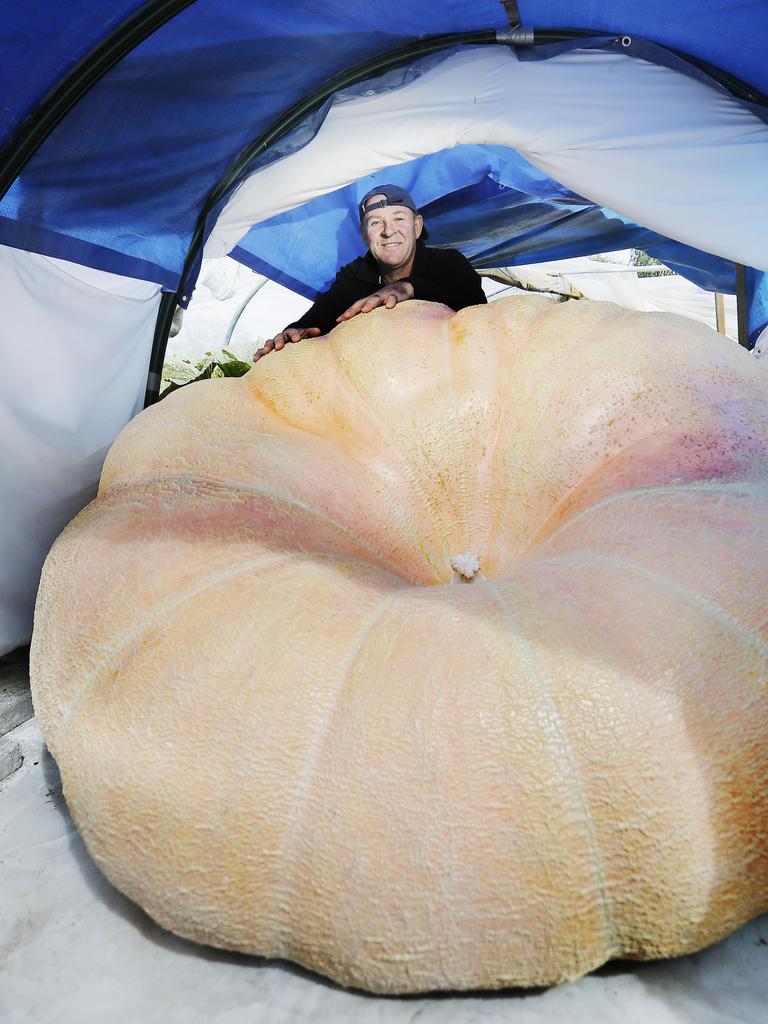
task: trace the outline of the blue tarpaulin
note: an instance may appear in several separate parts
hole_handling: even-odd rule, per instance
[[[375,180],[388,180],[408,188],[415,196],[436,194],[453,185],[453,190],[420,207],[429,229],[429,244],[459,248],[479,268],[508,267],[631,248],[641,248],[702,287],[728,293],[735,292],[735,268],[731,262],[671,240],[638,225],[617,213],[598,207],[555,182],[515,152],[501,147],[464,146],[389,168],[337,194],[328,194],[255,226],[231,254],[240,262],[311,299],[326,288],[337,270],[336,250],[313,241],[335,235],[344,260],[364,252],[355,221],[348,213]],[[456,188],[463,179],[472,183]]]
[[[343,70],[431,34],[506,27],[507,9],[496,0],[414,0],[396,14],[377,0],[285,3],[281,0],[199,0],[186,6],[126,54],[86,92],[37,149],[0,202],[0,243],[159,283],[168,290],[177,289],[198,219],[208,196],[243,149],[283,113]],[[735,288],[732,264],[683,245],[571,193],[508,149],[466,146],[391,168],[389,180],[431,182],[426,210],[432,243],[458,246],[481,268],[636,246],[644,248],[706,287],[729,291]],[[558,28],[634,36],[685,54],[747,84],[758,98],[768,92],[768,68],[764,51],[768,30],[768,6],[761,0],[738,3],[605,0],[519,0],[522,25],[538,29]],[[104,0],[98,5],[77,0],[20,5],[4,0],[0,7],[4,29],[0,46],[0,144],[11,144],[46,96],[84,59],[139,9],[162,6]],[[319,198],[253,230],[233,255],[310,296],[333,276],[323,245],[326,232],[352,230],[339,219],[340,196]],[[748,272],[752,335],[766,322],[765,275]],[[289,226],[293,258],[275,263],[275,242]]]

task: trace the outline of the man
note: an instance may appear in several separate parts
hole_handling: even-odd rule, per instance
[[[399,302],[415,298],[443,303],[456,310],[486,301],[479,276],[459,250],[428,248],[421,239],[424,229],[423,219],[409,193],[398,186],[386,184],[371,189],[359,203],[361,233],[369,252],[341,268],[329,290],[319,295],[312,307],[297,321],[289,325],[255,353],[254,363],[273,350],[279,351],[287,344],[328,333],[339,323],[381,306],[392,308]]]

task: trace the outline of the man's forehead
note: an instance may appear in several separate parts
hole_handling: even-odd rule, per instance
[[[413,212],[409,207],[397,202],[390,202],[386,195],[380,194],[371,197],[365,201],[364,210],[364,215],[366,216],[373,211],[378,210],[384,207],[388,207],[394,210]]]

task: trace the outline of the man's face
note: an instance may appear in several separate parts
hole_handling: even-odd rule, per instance
[[[388,205],[366,213],[361,228],[362,235],[372,254],[378,262],[388,272],[396,271],[407,266],[415,254],[416,242],[422,232],[423,218],[405,206]],[[373,204],[387,198],[383,195],[375,195],[368,200],[366,205]]]

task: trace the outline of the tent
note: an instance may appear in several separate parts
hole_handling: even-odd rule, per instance
[[[741,341],[749,347],[768,321],[768,64],[768,7],[760,0],[725,5],[715,0],[502,0],[413,0],[399,10],[375,0],[328,0],[324,3],[232,0],[74,0],[21,5],[2,0],[3,34],[0,43],[0,288],[3,304],[0,421],[5,442],[0,533],[0,653],[29,640],[39,570],[54,536],[93,495],[104,455],[124,423],[157,394],[163,355],[174,311],[192,298],[202,259],[226,254],[309,297],[327,285],[338,265],[360,252],[351,207],[376,179],[407,184],[424,211],[433,244],[458,246],[481,268],[532,263],[639,245],[705,288],[739,294]]]

